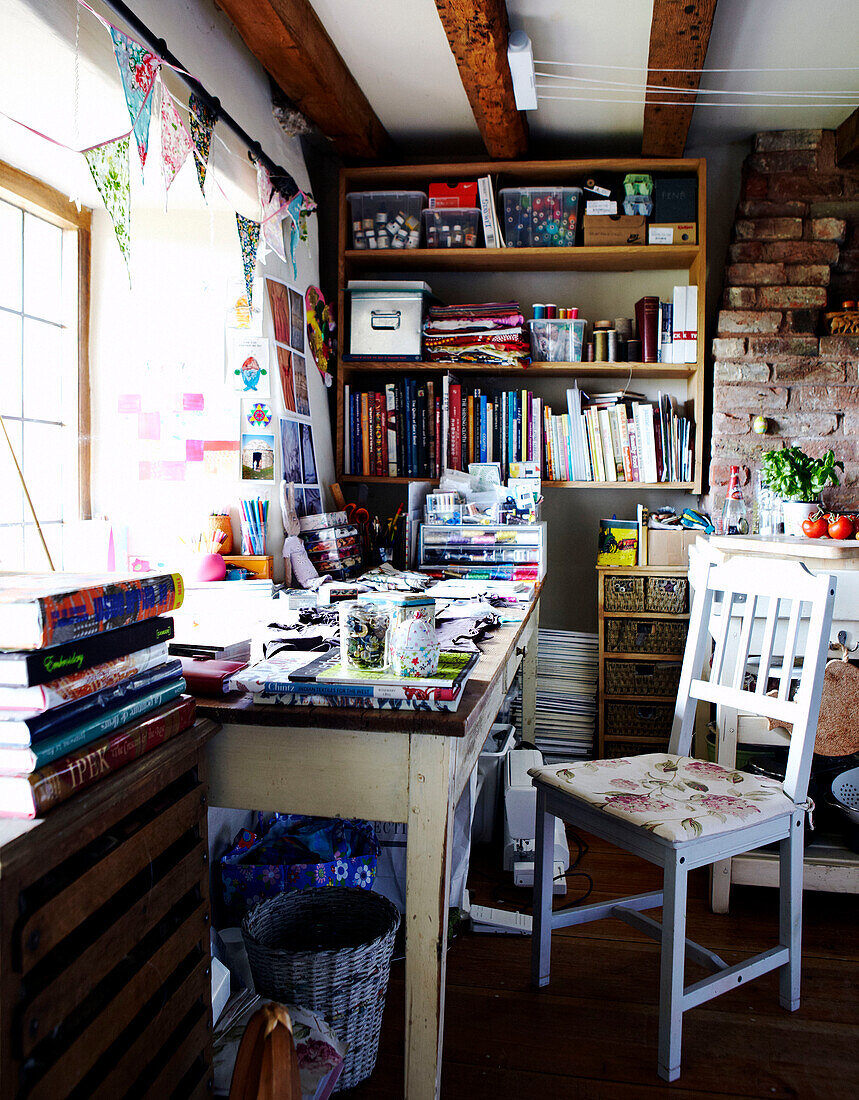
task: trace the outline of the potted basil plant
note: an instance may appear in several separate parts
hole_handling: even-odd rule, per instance
[[[820,494],[827,485],[840,485],[836,470],[844,471],[844,462],[835,460],[834,453],[830,448],[821,458],[813,458],[803,452],[799,447],[794,446],[765,452],[762,459],[762,473],[767,486],[782,500],[785,534],[802,536],[802,523],[819,504]]]

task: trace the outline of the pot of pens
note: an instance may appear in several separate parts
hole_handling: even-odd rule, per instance
[[[189,574],[194,581],[219,581],[225,579],[226,569],[224,560],[219,549],[226,537],[223,531],[201,533],[190,539],[179,538],[190,555]]]
[[[269,502],[260,498],[241,500],[241,529],[242,553],[251,556],[264,556],[266,552],[266,526]]]

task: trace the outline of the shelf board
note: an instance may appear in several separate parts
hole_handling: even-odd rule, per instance
[[[527,366],[517,365],[513,366],[451,362],[426,362],[410,360],[340,360],[340,369],[344,374],[351,373],[419,372],[497,375],[515,375],[525,378],[529,376],[590,377],[606,376],[621,377],[629,375],[633,377],[690,378],[697,372],[697,363],[585,362],[546,362],[536,361]]]
[[[541,484],[543,488],[574,488],[594,490],[630,489],[643,490],[674,490],[690,492],[694,490],[694,482],[676,482],[654,483],[628,482],[555,481],[543,480]],[[341,474],[337,480],[346,483],[358,483],[362,482],[373,483],[408,484],[412,482],[428,482],[436,485],[439,479],[426,476],[402,477],[395,478],[387,476]]]
[[[539,247],[492,249],[481,248],[345,250],[346,269],[407,270],[418,269],[432,271],[550,271],[623,272],[645,270],[670,270],[689,269],[699,256],[699,245],[641,245],[637,246]]]

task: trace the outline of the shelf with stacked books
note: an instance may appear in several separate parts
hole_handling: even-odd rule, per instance
[[[641,295],[671,301],[671,284],[698,288],[697,303],[686,306],[697,323],[697,348],[686,362],[652,362],[649,353],[632,362],[548,361],[484,363],[340,356],[336,382],[337,475],[345,483],[364,482],[395,485],[436,479],[442,463],[423,448],[432,446],[432,412],[427,405],[427,438],[415,442],[424,461],[405,466],[402,454],[390,467],[377,446],[376,424],[387,425],[389,407],[383,400],[373,429],[374,453],[366,463],[350,453],[350,394],[386,392],[390,384],[417,377],[419,388],[440,390],[444,376],[454,372],[468,389],[478,388],[500,403],[501,390],[524,386],[535,390],[554,421],[565,405],[551,379],[589,380],[587,389],[632,388],[641,379],[639,400],[660,407],[665,396],[671,405],[666,415],[683,421],[682,437],[672,444],[677,452],[673,467],[663,467],[657,454],[658,471],[622,469],[618,450],[616,476],[575,466],[561,439],[554,470],[550,470],[546,434],[535,430],[544,486],[562,489],[668,489],[695,494],[703,492],[704,322],[706,259],[706,166],[700,159],[652,160],[605,158],[575,161],[539,161],[352,167],[341,170],[339,257],[339,316],[347,328],[346,287],[351,279],[377,280],[380,284],[420,278],[422,273],[440,273],[431,288],[447,303],[479,302],[491,299],[557,301],[573,297],[591,319],[631,313],[634,300]],[[377,189],[395,193],[418,187],[426,193],[431,182],[491,178],[495,186],[524,190],[546,186],[570,190],[587,177],[632,172],[695,179],[697,243],[521,247],[460,247],[424,247],[417,232],[404,242],[353,246],[354,223],[346,194]],[[499,459],[497,434],[494,456],[474,454],[474,461]],[[693,324],[687,324],[687,339],[694,340]],[[528,423],[529,457],[532,428]],[[580,456],[580,442],[572,446]]]

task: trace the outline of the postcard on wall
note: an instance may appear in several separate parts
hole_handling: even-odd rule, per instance
[[[286,345],[290,344],[290,314],[289,289],[286,284],[270,278],[265,279],[275,338],[276,342]]]
[[[299,415],[310,416],[310,410],[309,395],[305,356],[292,352],[293,386],[295,398],[295,410]]]
[[[269,381],[269,341],[265,338],[249,336],[239,332],[230,330],[227,334],[226,365],[226,381],[232,389],[248,396],[258,396],[262,398],[268,398],[270,390]]]
[[[304,297],[295,288],[289,287],[290,334],[289,343],[292,348],[300,354],[304,354],[305,344]]]
[[[300,422],[294,419],[284,417],[280,420],[282,452],[282,477],[284,481],[291,482],[297,486],[303,483],[302,464],[302,443],[300,430],[302,426]]]
[[[321,492],[318,485],[314,486],[306,486],[301,489],[296,489],[296,509],[297,513],[300,517],[310,515],[321,514],[322,510]]]
[[[268,429],[273,416],[272,407],[267,401],[252,401],[244,400],[242,404],[242,431],[244,432]]]
[[[254,279],[252,290],[252,307],[249,308],[245,283],[242,278],[230,278],[228,282],[227,295],[226,328],[241,331],[248,335],[261,337],[263,333],[262,327],[263,313],[263,290],[261,278]]]
[[[313,445],[312,429],[309,424],[301,423],[300,430],[302,469],[303,475],[302,480],[305,484],[317,482],[318,478]]]
[[[273,432],[267,431],[247,431],[243,430],[241,436],[241,460],[242,472],[241,476],[243,481],[267,482],[274,482],[274,471],[275,459],[274,455],[275,441]]]
[[[284,410],[293,413],[297,411],[293,373],[293,365],[294,353],[286,347],[275,344]]]

